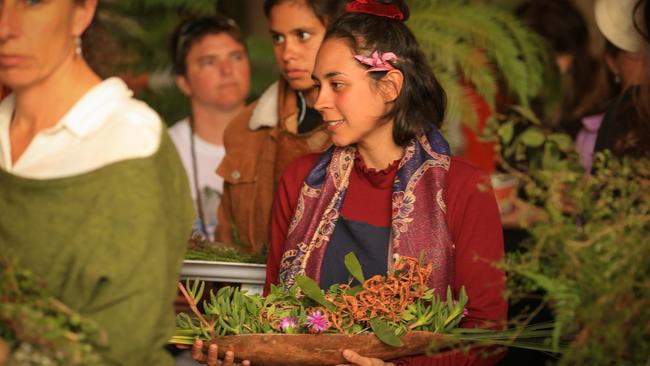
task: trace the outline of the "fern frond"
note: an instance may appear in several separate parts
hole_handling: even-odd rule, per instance
[[[542,86],[544,68],[549,59],[544,44],[539,37],[523,25],[512,15],[497,7],[472,3],[460,0],[420,0],[410,2],[411,16],[408,22],[410,27],[420,43],[433,69],[449,95],[448,120],[459,116],[465,123],[476,119],[475,113],[466,110],[472,103],[467,94],[452,86],[452,84],[472,86],[494,111],[499,84],[502,80],[505,91],[516,97],[517,103],[524,106],[528,105],[530,99],[538,94]]]

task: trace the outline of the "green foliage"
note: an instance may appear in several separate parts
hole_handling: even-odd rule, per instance
[[[120,52],[132,55],[132,62],[122,65],[114,65],[120,68],[127,68],[119,70],[113,70],[113,72],[128,71],[134,73],[163,68],[169,63],[168,49],[167,47],[169,36],[183,14],[215,12],[216,6],[216,0],[134,0],[130,1],[115,0],[102,2],[98,12],[97,17],[104,28],[110,31],[110,37],[121,45]]]
[[[526,28],[513,16],[506,11],[492,5],[470,3],[460,0],[411,1],[411,17],[408,23],[421,44],[449,98],[448,120],[461,120],[467,122],[476,121],[475,111],[463,85],[472,85],[491,107],[495,111],[497,91],[502,80],[507,92],[515,97],[520,104],[526,106],[531,98],[537,95],[541,88],[544,63],[548,61],[544,47],[538,36]]]
[[[525,246],[525,252],[510,255],[505,264],[509,280],[509,291],[514,300],[542,291],[555,316],[553,346],[558,346],[561,340],[568,339],[571,343],[560,360],[561,365],[606,365],[619,364],[640,365],[649,363],[650,346],[650,268],[650,161],[644,160],[618,159],[607,153],[596,155],[592,174],[586,175],[578,165],[569,136],[548,131],[519,114],[513,113],[506,122],[496,129],[502,145],[503,160],[502,167],[525,183],[523,188],[528,201],[535,204],[541,218],[528,227],[530,237]]]
[[[84,318],[54,298],[48,295],[44,288],[31,273],[18,267],[14,261],[0,256],[0,340],[6,341],[11,349],[9,364],[20,365],[102,365],[97,349],[107,343],[94,323]]]
[[[215,261],[226,262],[253,263],[262,264],[266,263],[266,255],[246,252],[241,249],[237,244],[233,245],[229,245],[224,243],[214,242],[208,241],[200,235],[193,235],[190,239],[188,245],[188,249],[185,255],[185,260],[194,260]]]
[[[401,346],[400,337],[408,331],[415,330],[448,333],[458,326],[465,314],[464,310],[468,300],[466,293],[462,289],[456,302],[452,297],[451,288],[447,292],[447,299],[443,300],[430,289],[422,289],[419,284],[414,284],[400,292],[398,296],[405,296],[402,292],[424,292],[407,304],[402,314],[384,314],[377,309],[370,307],[359,315],[360,307],[354,313],[342,306],[359,290],[346,284],[342,285],[334,285],[325,293],[314,280],[304,276],[297,276],[296,285],[286,292],[283,288],[272,286],[269,296],[249,295],[236,288],[228,287],[221,288],[216,295],[211,292],[209,301],[203,303],[203,313],[195,313],[193,317],[186,314],[179,314],[177,318],[177,332],[170,342],[188,344],[196,337],[207,341],[216,335],[234,335],[248,333],[306,333],[310,332],[347,333],[359,333],[374,332],[381,341],[393,346]],[[188,282],[186,286],[190,304],[194,304],[203,292],[203,286],[197,281],[192,284]],[[315,330],[313,318],[322,316],[324,321],[322,329]],[[388,279],[379,280],[375,278],[372,282],[373,286]],[[348,260],[349,263],[358,262],[357,258]],[[355,320],[360,317],[367,320]]]
[[[266,263],[266,256],[247,253],[244,253],[232,247],[219,247],[211,249],[205,248],[192,248],[188,249],[185,255],[185,260],[197,260],[223,262],[246,263],[253,263],[262,264]]]
[[[484,136],[485,139],[497,142],[496,147],[499,153],[501,169],[519,178],[526,185],[528,190],[535,191],[541,188],[535,184],[534,175],[543,172],[572,172],[571,174],[578,174],[582,169],[579,164],[579,158],[572,140],[568,135],[554,132],[545,127],[528,107],[512,106],[508,113],[490,122]]]
[[[565,365],[647,364],[650,347],[647,341],[650,337],[650,264],[650,243],[647,239],[650,231],[650,163],[646,160],[617,159],[608,153],[595,156],[594,172],[588,176],[579,165],[571,137],[550,131],[526,108],[514,107],[500,122],[492,125],[490,138],[499,141],[501,156],[501,168],[523,182],[523,195],[531,205],[527,210],[535,212],[536,220],[528,224],[529,237],[522,253],[511,254],[505,264],[509,282],[508,288],[512,300],[534,296],[542,292],[555,317],[552,346],[557,349],[563,340],[571,341],[558,363]]]

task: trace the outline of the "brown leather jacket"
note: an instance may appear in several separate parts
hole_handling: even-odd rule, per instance
[[[224,178],[224,191],[217,214],[218,224],[216,231],[216,241],[228,243],[236,243],[235,232],[239,234],[239,240],[245,244],[247,250],[254,253],[263,253],[267,248],[270,238],[271,210],[276,189],[281,175],[286,166],[298,157],[309,153],[322,152],[332,144],[323,125],[306,134],[297,134],[297,117],[296,94],[283,79],[270,87],[261,98],[249,105],[226,129],[224,139],[226,154],[216,173]],[[277,111],[273,111],[273,105],[268,103],[277,104]]]

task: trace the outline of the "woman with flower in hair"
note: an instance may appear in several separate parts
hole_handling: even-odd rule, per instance
[[[490,265],[503,257],[503,246],[499,211],[486,174],[464,160],[450,156],[448,144],[439,132],[445,109],[446,98],[414,36],[402,22],[408,18],[408,9],[402,1],[395,2],[366,0],[349,2],[343,15],[329,27],[317,56],[313,78],[319,92],[314,107],[321,113],[334,146],[322,154],[313,154],[298,158],[283,173],[274,201],[265,293],[273,283],[290,288],[297,275],[308,275],[324,289],[333,284],[349,282],[343,259],[347,253],[354,252],[361,263],[366,278],[389,271],[397,256],[422,257],[435,268],[427,284],[442,295],[450,285],[456,298],[463,285],[470,297],[462,327],[497,326],[506,319],[507,305],[503,298],[504,274]],[[496,358],[484,358],[480,351],[443,353],[433,357],[417,357],[388,361],[364,357],[351,350],[341,350],[349,363],[357,365],[492,365]],[[310,321],[319,328],[328,327],[312,312]],[[217,365],[216,355],[207,363]]]
[[[313,154],[299,158],[286,169],[281,179],[274,204],[271,247],[267,264],[267,292],[270,284],[281,284],[287,288],[293,284],[296,276],[306,274],[326,289],[331,285],[349,281],[343,257],[353,251],[360,260],[366,278],[387,272],[397,256],[424,257],[435,269],[427,284],[442,295],[450,285],[456,297],[463,285],[469,295],[468,312],[461,327],[493,326],[506,320],[506,303],[503,298],[504,274],[491,265],[504,256],[499,213],[486,174],[464,160],[450,156],[448,144],[439,132],[445,109],[446,98],[414,36],[403,22],[408,16],[408,9],[402,1],[353,1],[347,4],[347,13],[338,18],[329,28],[317,57],[313,78],[319,91],[315,107],[322,115],[334,146],[323,154]],[[397,364],[430,365],[494,364],[497,360],[483,357],[480,352],[449,352],[435,356],[396,360]],[[385,365],[383,360],[371,359],[347,349],[343,355],[349,362],[359,365]]]

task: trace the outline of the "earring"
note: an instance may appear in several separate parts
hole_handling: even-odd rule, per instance
[[[77,36],[75,39],[76,49],[75,47],[75,52],[77,56],[81,57],[82,55],[82,42],[81,37]]]
[[[618,85],[619,84],[621,84],[621,79],[619,75],[617,74],[615,74],[614,77],[614,83]]]

